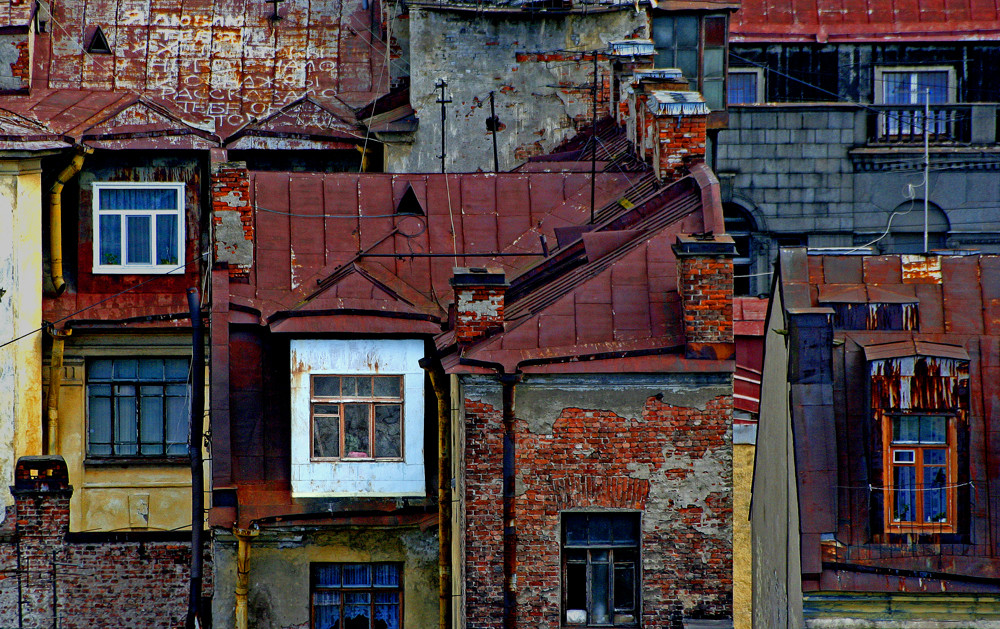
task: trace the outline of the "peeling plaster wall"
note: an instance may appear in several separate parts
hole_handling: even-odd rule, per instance
[[[310,625],[310,563],[315,562],[367,562],[390,561],[403,563],[403,627],[436,627],[438,619],[438,547],[436,526],[423,531],[418,528],[349,527],[321,530],[289,527],[280,531],[264,531],[251,543],[249,593],[250,626],[256,629],[307,629]],[[226,532],[217,530],[214,540],[216,586],[213,602],[213,628],[230,629],[234,626],[236,563],[236,540]]]
[[[492,138],[485,125],[489,114],[489,91],[495,91],[496,114],[505,126],[497,135],[500,170],[508,170],[533,155],[547,152],[589,123],[591,116],[592,57],[578,52],[606,48],[607,40],[646,35],[646,14],[628,10],[587,15],[573,14],[551,17],[525,14],[487,15],[453,14],[413,7],[409,18],[411,77],[410,98],[420,122],[413,148],[387,150],[387,172],[436,172],[440,170],[441,137],[439,91],[433,86],[442,78],[448,83],[446,97],[454,101],[447,105],[446,135],[447,171],[493,171]],[[602,58],[597,65],[602,78],[599,101],[608,110],[608,62]]]
[[[42,275],[41,182],[38,160],[0,161],[0,292],[0,344],[40,328],[42,319]],[[14,464],[18,456],[41,453],[41,399],[42,334],[29,334],[25,338],[0,348],[0,485],[12,486]],[[5,504],[12,504],[12,497],[4,492]]]
[[[732,402],[730,373],[714,374],[600,375],[584,376],[527,376],[515,388],[515,515],[517,534],[517,623],[534,627],[561,627],[561,512],[574,509],[639,511],[642,515],[642,626],[679,628],[684,618],[724,619],[731,617],[732,455],[731,432]],[[466,480],[466,601],[469,626],[499,627],[502,584],[502,529],[501,514],[502,442],[500,386],[480,377],[465,380]]]

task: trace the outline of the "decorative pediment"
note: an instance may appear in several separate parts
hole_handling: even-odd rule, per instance
[[[315,148],[332,148],[325,144],[331,141],[343,144],[343,148],[355,143],[364,137],[352,111],[345,106],[338,104],[322,104],[309,97],[305,97],[286,106],[261,120],[252,122],[230,137],[229,148],[236,149],[267,148],[289,148],[283,145],[289,142],[295,143],[294,148],[307,148],[302,142],[311,142],[316,144]]]
[[[82,131],[81,135],[86,138],[97,138],[110,136],[141,135],[148,136],[152,135],[185,134],[189,133],[206,134],[204,130],[174,115],[166,109],[140,98],[111,114]]]

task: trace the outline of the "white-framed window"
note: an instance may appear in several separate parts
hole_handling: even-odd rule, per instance
[[[889,106],[888,110],[882,114],[880,123],[883,133],[890,135],[922,135],[925,129],[923,107],[918,107],[926,103],[932,106],[926,126],[927,132],[933,135],[947,135],[954,122],[948,111],[933,106],[956,102],[956,85],[955,68],[947,66],[894,67],[887,66],[875,68],[875,95],[877,104]]]
[[[146,183],[102,182],[93,184],[94,273],[153,274],[176,272],[183,273],[183,263],[185,259],[184,220],[185,213],[184,200],[185,185],[181,183]]]
[[[426,495],[423,446],[424,424],[424,373],[418,363],[424,354],[423,341],[418,339],[294,339],[290,341],[292,493],[298,497],[345,497],[363,495],[374,496],[417,497]]]
[[[727,91],[727,105],[738,105],[759,104],[765,102],[765,94],[764,73],[762,68],[730,68],[728,72]]]

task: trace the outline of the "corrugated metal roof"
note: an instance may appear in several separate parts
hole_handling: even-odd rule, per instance
[[[873,41],[988,41],[1000,36],[1000,5],[992,1],[944,2],[937,0],[744,0],[730,23],[733,42],[764,42],[797,41],[804,42]]]

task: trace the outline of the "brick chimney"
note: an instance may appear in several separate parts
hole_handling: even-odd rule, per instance
[[[709,109],[700,93],[689,91],[656,91],[651,93],[645,103],[653,119],[653,155],[652,164],[657,177],[661,180],[668,183],[688,173],[688,166],[695,162],[704,160],[706,151],[706,128]]]
[[[618,125],[626,125],[629,118],[629,97],[633,90],[632,86],[637,71],[653,69],[655,53],[654,42],[648,39],[627,39],[608,42],[608,56],[611,62],[611,68],[610,113],[614,118]]]
[[[734,353],[733,308],[733,259],[736,255],[735,243],[729,235],[705,234],[679,235],[673,249],[678,261],[678,286],[683,310],[686,357],[699,358],[720,360],[731,359]]]
[[[249,172],[245,163],[225,161],[224,151],[213,149],[210,180],[212,203],[212,217],[214,254],[216,261],[229,263],[230,277],[237,280],[247,278],[253,262],[254,250],[254,230],[253,213],[250,201]]]
[[[503,270],[479,267],[456,267],[451,281],[455,294],[455,325],[456,339],[459,344],[473,343],[483,338],[490,332],[502,328],[504,313],[504,295],[508,285]]]
[[[627,101],[625,123],[628,137],[635,147],[638,157],[643,160],[652,163],[656,142],[654,115],[647,105],[652,93],[660,91],[687,91],[688,83],[679,69],[673,68],[665,69],[654,69],[636,70],[633,74],[631,82],[625,90]]]
[[[11,491],[15,499],[16,520],[19,532],[23,539],[34,540],[61,540],[69,529],[70,507],[70,500],[73,490],[69,483],[67,466],[62,456],[25,456],[18,459],[15,467],[14,484]]]

